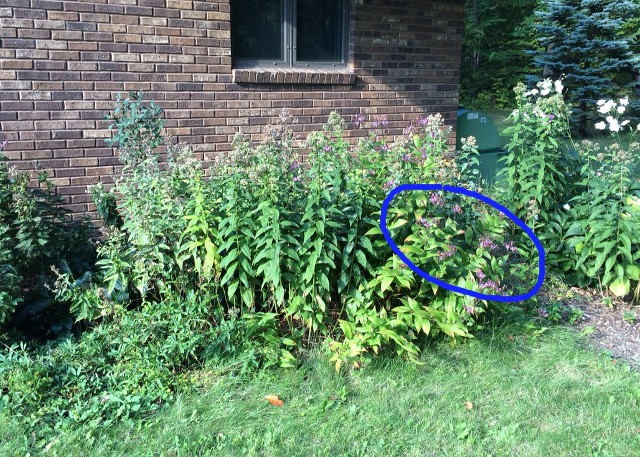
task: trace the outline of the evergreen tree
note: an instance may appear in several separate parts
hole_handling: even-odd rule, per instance
[[[534,65],[541,71],[542,77],[558,78],[564,76],[564,85],[568,88],[567,96],[573,107],[576,126],[580,135],[586,135],[592,123],[597,100],[631,94],[636,75],[640,67],[640,57],[637,51],[637,42],[631,32],[630,23],[636,22],[640,11],[640,0],[543,0],[541,10],[536,13],[536,27],[540,49],[533,51]],[[539,75],[532,79],[541,79]]]

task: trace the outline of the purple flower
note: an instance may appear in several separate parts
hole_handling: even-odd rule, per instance
[[[465,303],[464,308],[465,310],[468,314],[473,315],[475,314],[475,308],[472,306],[466,305]]]
[[[430,229],[431,227],[431,223],[429,222],[424,218],[420,218],[417,222],[418,224],[423,225],[426,229]]]
[[[486,289],[499,293],[503,292],[506,288],[507,287],[501,287],[499,282],[491,280],[486,280],[488,281],[480,281],[478,286],[482,289]]]
[[[456,204],[452,209],[455,214],[461,214],[462,212],[462,208],[458,205]]]
[[[332,148],[330,145],[327,145],[323,147],[323,150],[326,152],[331,152]]]
[[[372,124],[372,128],[377,129],[379,125],[379,122],[378,121],[374,121]]]
[[[414,129],[414,126],[412,125],[410,125],[404,128],[403,132],[404,135],[409,135],[413,133]]]
[[[481,281],[486,277],[485,273],[480,269],[477,269],[475,273],[478,280]]]
[[[359,128],[363,125],[364,117],[361,115],[363,114],[356,114],[354,120],[353,125],[355,128]]]
[[[299,162],[295,161],[291,163],[289,168],[291,172],[292,171],[298,169],[300,165]]]
[[[410,162],[412,158],[413,157],[409,154],[405,154],[404,156],[403,154],[402,160],[405,162]]]
[[[8,143],[9,141],[6,139],[4,139],[0,145],[0,151],[3,151]]]
[[[388,181],[383,187],[384,190],[388,189],[394,186],[396,182],[396,181],[392,179],[393,180]]]
[[[383,117],[380,122],[380,123],[383,129],[387,127],[389,123],[386,116],[383,116]]]
[[[448,258],[452,257],[455,254],[456,250],[455,246],[450,244],[447,248],[446,250],[440,251],[439,250],[437,254],[439,261],[443,261]]]
[[[299,176],[295,176],[292,181],[295,183],[296,182],[302,181],[301,180],[301,176],[297,175]]]
[[[492,251],[496,249],[497,247],[493,241],[487,236],[483,236],[480,240],[480,247],[487,250]]]
[[[548,317],[548,310],[547,312],[546,308],[540,308],[537,310],[540,317],[544,318]]]
[[[515,246],[514,241],[510,241],[509,243],[503,243],[503,245],[508,252],[512,252],[513,253],[517,252],[517,248]]]
[[[428,123],[428,118],[424,117],[419,119],[419,122],[422,127],[426,126]]]
[[[430,197],[430,201],[433,205],[437,206],[441,206],[444,204],[444,200],[442,196],[436,193],[432,193]]]

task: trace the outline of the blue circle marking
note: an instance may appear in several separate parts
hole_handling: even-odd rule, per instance
[[[381,212],[380,227],[387,242],[395,254],[413,271],[425,279],[445,289],[480,299],[503,302],[514,302],[523,301],[533,297],[543,285],[546,272],[545,265],[545,252],[541,242],[527,225],[508,209],[497,202],[479,193],[464,188],[439,184],[404,184],[393,189],[385,199],[382,205]],[[426,273],[412,262],[399,248],[395,243],[387,227],[387,217],[390,204],[394,197],[403,191],[439,191],[439,190],[467,196],[481,201],[495,208],[514,222],[524,231],[535,245],[538,252],[538,280],[532,289],[526,294],[511,296],[496,295],[486,294],[464,288],[447,283]]]

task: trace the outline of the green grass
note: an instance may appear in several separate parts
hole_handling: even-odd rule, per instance
[[[363,369],[338,376],[327,361],[316,352],[309,355],[300,369],[267,371],[249,376],[210,375],[208,388],[201,395],[185,398],[135,428],[117,426],[89,438],[84,430],[69,431],[50,444],[48,455],[73,456],[201,456],[426,456],[539,456],[640,455],[640,375],[603,355],[583,348],[583,339],[573,332],[558,327],[536,337],[523,331],[502,330],[454,347],[439,343],[425,351],[422,367],[383,355]],[[10,420],[0,421],[0,456],[25,455],[29,450],[29,437]],[[264,399],[266,394],[278,394],[286,403],[281,407],[270,406]],[[467,409],[465,402],[473,402],[473,409]]]

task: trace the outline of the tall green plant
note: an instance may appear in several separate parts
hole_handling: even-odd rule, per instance
[[[607,119],[596,124],[597,129],[608,130],[617,141],[603,146],[587,140],[579,144],[578,149],[584,161],[580,171],[585,192],[575,196],[564,208],[570,223],[565,233],[573,272],[573,280],[581,284],[598,284],[609,289],[615,296],[624,297],[635,288],[634,298],[637,302],[640,298],[640,241],[638,237],[640,226],[640,182],[635,172],[639,163],[640,145],[632,134],[625,143],[619,135],[630,121],[620,119],[628,104],[628,99],[599,101],[599,112]]]
[[[563,88],[561,81],[546,80],[539,83],[535,89],[528,91],[521,82],[515,89],[517,107],[509,117],[513,125],[504,130],[511,138],[507,146],[509,153],[505,159],[505,168],[502,173],[507,201],[511,203],[516,214],[532,228],[544,231],[553,214],[571,193],[572,180],[571,175],[575,165],[568,154],[567,142],[570,138],[569,124],[570,108],[566,105],[562,94]]]

